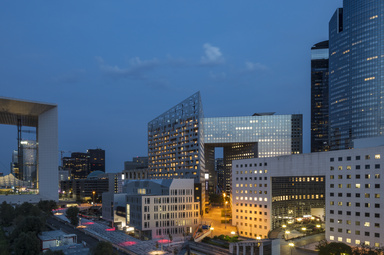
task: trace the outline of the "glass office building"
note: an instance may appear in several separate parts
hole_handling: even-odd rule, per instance
[[[302,115],[297,114],[291,115],[272,115],[275,113],[257,113],[252,116],[230,117],[204,118],[204,134],[205,156],[206,168],[211,173],[212,165],[215,159],[214,150],[217,147],[223,147],[225,175],[225,185],[224,189],[227,193],[231,193],[231,178],[232,160],[255,158],[274,157],[283,155],[298,154],[302,153]],[[210,178],[210,183],[209,187],[214,187],[218,184],[214,178]]]
[[[338,8],[329,22],[329,87],[329,98],[330,110],[329,114],[330,130],[330,150],[353,148],[352,140],[358,138],[364,138],[382,135],[384,121],[383,108],[383,98],[384,88],[383,84],[384,56],[384,3],[380,0],[350,0],[344,2],[343,8]]]
[[[329,101],[328,93],[329,87],[329,41],[324,41],[316,44],[311,48],[311,152],[315,152],[328,151],[329,149],[328,133]]]
[[[275,113],[259,113],[252,116],[236,117],[204,118],[200,94],[199,91],[148,123],[148,156],[149,178],[158,179],[193,178],[196,184],[200,184],[202,200],[207,199],[206,194],[225,191],[230,194],[231,189],[230,182],[232,160],[295,154],[302,153],[302,115],[272,115]],[[218,187],[217,175],[215,171],[215,147],[224,147],[224,177],[225,183]]]

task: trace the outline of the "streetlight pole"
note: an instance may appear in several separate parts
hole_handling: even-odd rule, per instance
[[[214,228],[212,227],[210,228],[211,232],[211,239],[212,237],[212,236]]]
[[[227,207],[228,201],[225,201],[224,214],[225,228],[226,230],[227,228]]]
[[[95,191],[92,192],[93,196],[93,204],[95,204]]]
[[[292,242],[290,242],[289,245],[291,251],[291,255],[292,255],[293,246],[294,248],[295,244]]]

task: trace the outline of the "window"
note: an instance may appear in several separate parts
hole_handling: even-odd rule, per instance
[[[347,161],[351,161],[351,156],[347,156]]]
[[[367,160],[370,159],[370,155],[365,155],[365,159]]]
[[[380,164],[375,164],[375,169],[380,169]]]
[[[380,154],[376,154],[375,157],[375,159],[380,159]]]
[[[355,169],[356,167],[356,170],[360,170],[360,165],[356,165]]]
[[[330,162],[334,162],[334,158],[330,158]]]
[[[370,169],[370,165],[365,165],[365,169]]]
[[[361,157],[360,156],[356,156],[355,158],[356,160],[360,160]]]
[[[338,161],[342,161],[342,157],[338,157]]]

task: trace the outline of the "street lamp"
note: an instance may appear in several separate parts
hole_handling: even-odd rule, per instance
[[[290,242],[289,245],[291,251],[291,255],[292,255],[292,251],[295,245],[293,242]]]
[[[95,193],[97,192],[94,191],[92,192],[93,196],[93,204],[95,204]]]
[[[225,201],[225,212],[224,210],[225,218],[225,230],[226,228],[227,223],[226,219],[227,209],[226,211],[228,201]],[[224,194],[225,194],[225,193],[224,192]],[[224,195],[224,197],[225,197],[225,196]]]
[[[212,237],[212,236],[214,228],[212,227],[210,228],[211,232],[211,239]]]
[[[288,235],[290,234],[290,231],[286,230],[288,231],[285,231],[286,237],[285,235],[285,240],[288,240],[289,239]]]

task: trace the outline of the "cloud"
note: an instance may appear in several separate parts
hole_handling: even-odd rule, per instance
[[[68,83],[66,84],[72,83],[76,83],[82,80],[84,77],[86,73],[87,72],[83,69],[79,69],[77,70],[73,70],[67,73],[53,77],[52,80],[53,82],[58,83]]]
[[[228,75],[224,72],[222,72],[216,73],[211,71],[210,70],[209,75],[211,79],[216,81],[225,80],[227,76]]]
[[[157,59],[147,60],[142,60],[138,57],[132,58],[129,62],[129,66],[125,68],[122,68],[116,65],[114,66],[105,64],[104,60],[100,57],[96,57],[96,60],[99,64],[100,69],[107,74],[112,76],[139,79],[145,79],[146,75],[144,75],[148,72],[153,70],[162,64]]]
[[[224,60],[223,55],[218,47],[215,47],[208,43],[205,43],[203,46],[205,53],[205,55],[201,57],[201,63],[204,64],[219,64],[224,63]]]
[[[248,61],[246,62],[245,63],[245,71],[248,72],[260,71],[264,71],[268,70],[267,66],[264,65],[260,63],[255,63]]]

